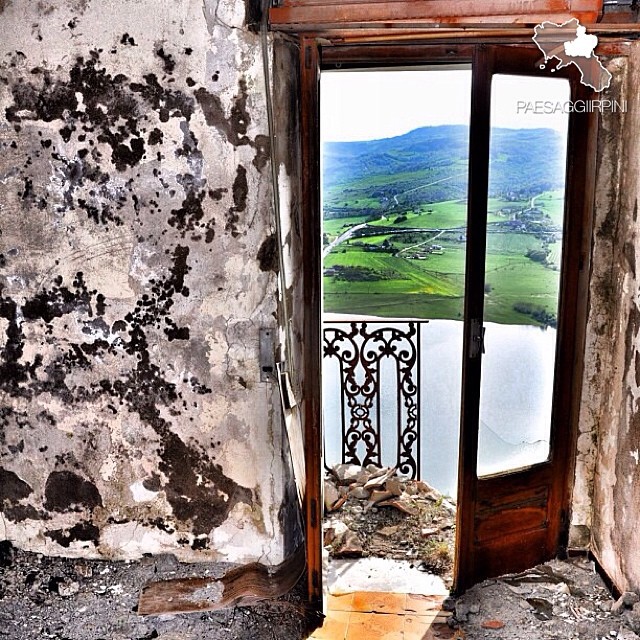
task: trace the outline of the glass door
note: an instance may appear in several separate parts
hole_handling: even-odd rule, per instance
[[[566,519],[575,436],[584,318],[585,257],[589,240],[587,180],[589,165],[586,161],[595,129],[591,114],[572,111],[572,103],[588,96],[575,68],[552,74],[539,68],[539,51],[529,47],[479,47],[474,62],[470,166],[470,211],[465,324],[460,461],[457,590],[462,590],[484,578],[527,568],[556,555],[568,530]]]

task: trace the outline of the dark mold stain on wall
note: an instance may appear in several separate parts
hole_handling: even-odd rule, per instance
[[[65,548],[69,548],[72,542],[76,541],[85,542],[90,542],[95,546],[99,545],[100,535],[99,528],[87,521],[82,521],[68,529],[55,529],[47,532],[46,536],[60,545]]]
[[[15,473],[0,466],[0,508],[7,520],[15,522],[21,522],[27,519],[37,520],[42,518],[42,514],[35,509],[32,505],[24,502],[34,493],[32,487]]]
[[[252,140],[246,135],[251,119],[246,107],[247,97],[247,87],[245,79],[240,79],[236,96],[229,117],[227,117],[223,104],[219,96],[202,87],[197,89],[194,94],[204,114],[208,125],[217,129],[224,135],[229,142],[235,146],[249,145],[255,149],[254,165],[261,171],[265,166],[270,154],[270,147],[268,135],[259,134]]]
[[[15,473],[0,467],[0,504],[7,502],[11,503],[18,502],[24,498],[27,498],[33,491],[29,484],[24,481]]]
[[[262,244],[258,252],[257,257],[261,271],[270,271],[277,272],[279,268],[278,259],[278,251],[276,234],[272,234],[266,238]]]
[[[182,83],[178,71],[192,48],[179,49],[166,42],[144,45],[137,36],[121,33],[111,49],[95,48],[73,58],[68,68],[52,69],[28,65],[20,51],[0,65],[0,84],[11,100],[4,112],[4,153],[11,154],[12,216],[0,218],[0,230],[6,237],[23,238],[22,245],[3,244],[0,266],[0,463],[10,467],[13,454],[37,450],[43,478],[32,486],[13,471],[0,466],[0,505],[5,516],[15,522],[30,519],[45,521],[63,514],[76,514],[76,524],[48,526],[46,536],[65,549],[75,542],[98,546],[109,511],[120,507],[104,490],[99,470],[107,452],[97,450],[101,431],[114,417],[141,425],[148,442],[134,440],[129,446],[155,459],[157,468],[144,477],[145,490],[163,493],[172,513],[141,518],[133,507],[111,522],[124,523],[133,518],[165,532],[188,532],[198,539],[181,541],[200,549],[208,547],[207,533],[224,522],[239,502],[261,511],[260,493],[227,477],[216,458],[222,442],[185,435],[199,419],[202,396],[216,397],[208,362],[199,362],[193,354],[206,352],[198,315],[203,293],[194,289],[193,282],[203,283],[202,272],[221,288],[213,247],[223,237],[231,243],[246,233],[244,217],[250,197],[249,171],[262,172],[269,158],[269,137],[263,134],[248,136],[251,123],[246,79],[239,76],[236,95],[227,109],[217,94],[190,77]],[[249,148],[241,163],[229,154],[232,183],[216,184],[206,170],[202,148],[193,122],[195,113],[224,136],[223,145]],[[129,259],[137,273],[127,281],[131,293],[116,298],[104,284],[112,268]],[[268,236],[258,251],[246,256],[259,272],[277,270],[275,238]],[[138,77],[127,67],[118,73],[117,50],[134,48],[144,57]],[[110,262],[97,273],[83,243],[88,235],[95,237],[96,257]],[[62,432],[60,422],[70,418],[73,428]],[[66,255],[52,256],[61,247],[71,247]],[[38,258],[30,261],[23,256],[31,251]],[[44,432],[51,439],[36,440]]]
[[[220,466],[208,461],[204,452],[199,452],[189,448],[174,434],[162,428],[167,426],[158,423],[157,427],[165,439],[160,470],[170,478],[166,491],[167,497],[173,508],[174,514],[179,520],[193,522],[193,533],[197,535],[205,534],[225,521],[230,510],[240,501],[250,505],[255,501],[250,489],[242,487],[223,475]]]
[[[238,164],[236,177],[232,186],[234,206],[229,209],[226,226],[226,230],[230,232],[233,237],[239,236],[240,232],[238,228],[238,224],[240,220],[239,214],[246,210],[248,190],[247,176],[247,172],[244,166]]]
[[[79,511],[83,509],[91,510],[102,505],[102,500],[97,488],[91,481],[85,479],[70,471],[54,471],[48,477],[45,486],[45,508],[50,511],[62,512]]]

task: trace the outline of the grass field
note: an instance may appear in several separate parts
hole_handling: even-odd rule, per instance
[[[543,308],[550,314],[555,314],[557,310],[557,298],[559,286],[559,273],[539,263],[534,262],[523,256],[519,257],[495,253],[487,253],[485,277],[486,289],[484,304],[485,308],[485,317],[486,321],[515,324],[531,324],[531,317],[513,310],[513,306],[520,302],[527,302]]]
[[[323,233],[326,233],[331,240],[347,230],[348,227],[360,224],[366,221],[367,216],[352,216],[350,217],[329,219],[323,221]]]
[[[564,191],[552,191],[544,194],[536,199],[535,204],[542,209],[549,215],[553,223],[558,226],[562,226],[564,211]]]
[[[466,203],[461,201],[445,201],[422,206],[418,212],[405,212],[406,218],[395,223],[395,215],[370,223],[370,227],[382,226],[408,230],[435,229],[432,235],[413,230],[401,235],[385,233],[379,236],[354,238],[340,245],[325,258],[324,268],[331,273],[323,278],[325,312],[357,313],[387,317],[461,318],[463,310],[466,242]],[[488,221],[503,223],[488,228],[485,285],[485,321],[518,324],[542,324],[527,313],[515,310],[514,306],[525,303],[554,317],[556,313],[559,284],[559,270],[561,243],[552,241],[555,234],[513,230],[505,225],[511,217],[496,213],[508,207],[529,207],[529,202],[517,203],[493,199],[489,203]],[[563,202],[561,192],[548,192],[537,198],[535,204],[559,227],[562,219]],[[331,241],[351,226],[365,222],[366,216],[355,216],[348,218],[327,220],[324,224],[324,232]],[[542,253],[542,261],[530,257],[532,252]],[[442,229],[453,229],[449,233],[439,234]],[[442,247],[429,250],[430,243]]]

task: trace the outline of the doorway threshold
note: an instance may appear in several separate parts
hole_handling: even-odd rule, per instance
[[[411,593],[445,597],[449,595],[449,591],[442,578],[418,569],[415,562],[388,558],[368,557],[355,559],[329,559],[325,576],[327,590],[330,595],[337,596],[357,592],[383,592],[396,594]]]
[[[419,570],[413,561],[373,557],[350,559],[325,558],[326,617],[322,626],[313,633],[312,640],[430,640],[454,638],[454,631],[448,627],[447,620],[452,614],[442,608],[450,593],[442,577]]]

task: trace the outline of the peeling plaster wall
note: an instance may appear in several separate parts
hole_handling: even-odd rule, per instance
[[[620,590],[640,590],[640,529],[636,526],[640,513],[640,338],[640,308],[639,283],[636,271],[640,250],[637,220],[640,167],[640,47],[633,43],[630,58],[611,60],[608,66],[614,77],[613,94],[629,99],[628,112],[624,114],[606,114],[601,118],[598,146],[596,196],[590,301],[585,368],[572,525],[572,544],[582,546],[590,536],[592,548],[607,573]]]
[[[304,414],[304,397],[303,380],[305,343],[304,338],[304,263],[302,234],[301,173],[300,122],[298,55],[298,46],[292,42],[276,35],[274,40],[273,59],[274,159],[276,168],[279,195],[284,281],[279,281],[280,318],[284,315],[281,310],[286,307],[288,314],[286,326],[283,317],[280,323],[282,352],[281,356],[290,374],[291,389],[297,403],[293,410],[284,414],[291,430],[297,430],[299,437],[297,441],[286,436],[287,447],[295,449],[298,444],[304,443],[302,418]],[[303,542],[303,529],[295,481],[304,482],[304,478],[294,478],[290,464],[285,468],[289,476],[288,490],[279,515],[280,521],[285,537],[285,555],[292,553],[297,545]]]
[[[614,292],[613,254],[616,250],[616,238],[612,237],[612,232],[618,223],[617,218],[620,207],[620,193],[616,186],[621,178],[621,150],[624,142],[626,114],[605,112],[600,118],[598,134],[592,253],[592,271],[590,279],[590,299],[585,351],[582,398],[580,411],[570,537],[570,547],[588,549],[591,543],[595,468],[598,451],[600,433],[603,426],[603,407],[616,400],[611,398],[613,378],[603,373],[612,370],[614,357],[612,346],[620,301]],[[627,97],[628,59],[620,57],[604,63],[612,75],[612,82],[608,92],[618,98]]]
[[[10,0],[0,3],[0,335],[0,535],[27,549],[53,554],[130,558],[145,552],[172,551],[182,560],[281,561],[284,547],[279,511],[288,486],[281,427],[273,386],[259,382],[258,331],[261,326],[277,327],[276,268],[271,258],[273,241],[268,132],[259,38],[245,27],[245,3],[204,0]]]

